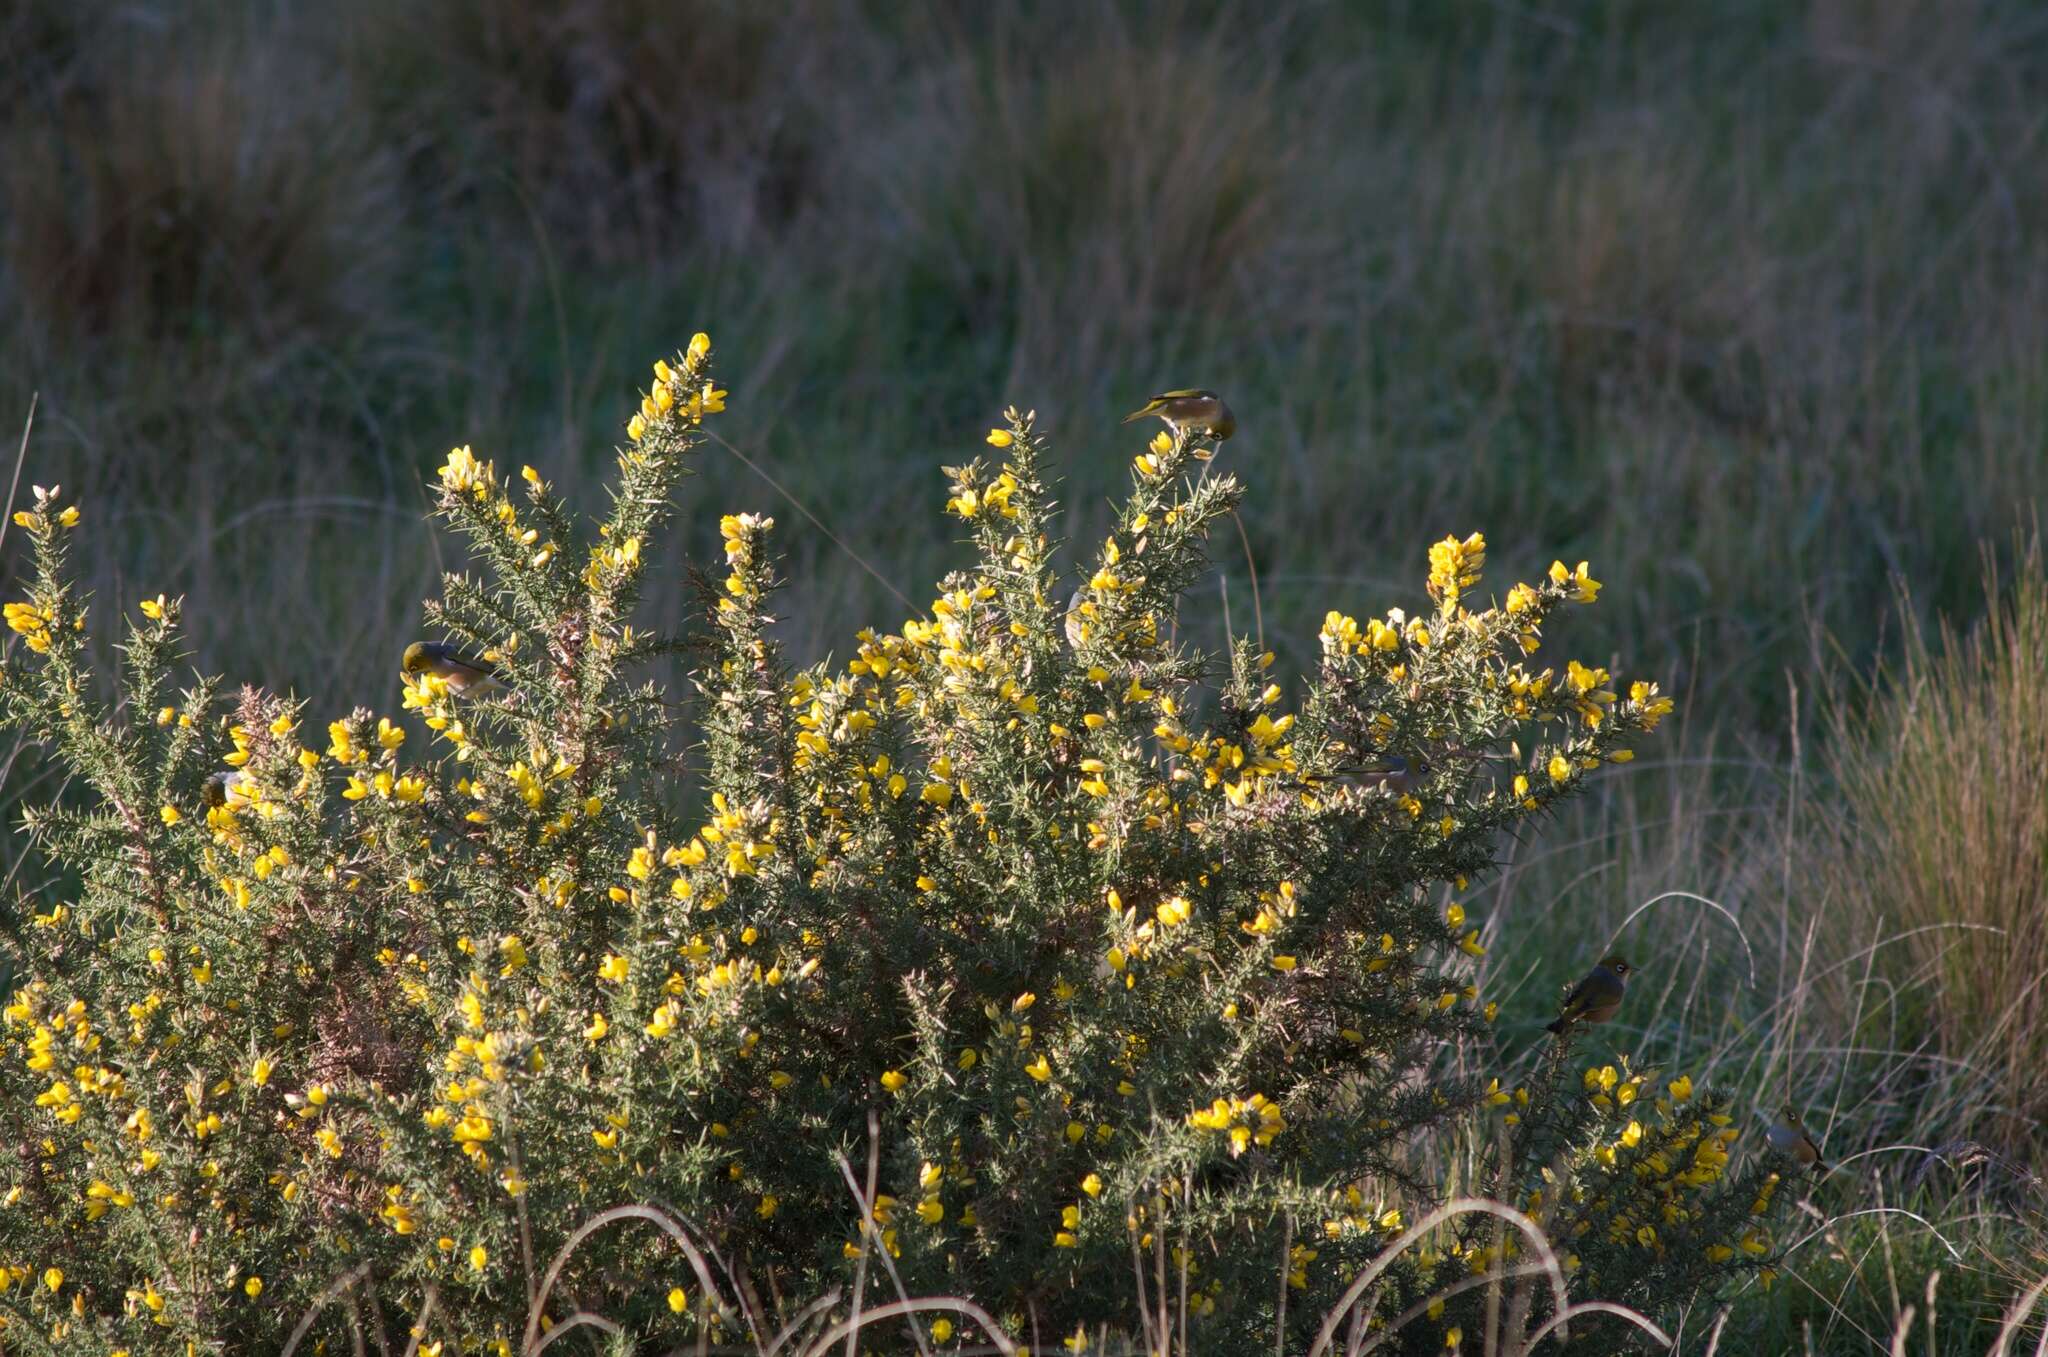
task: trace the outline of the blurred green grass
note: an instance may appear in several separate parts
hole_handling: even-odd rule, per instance
[[[1667,901],[1636,922],[1657,994],[1629,1041],[1772,1099],[1794,1088],[1854,1150],[1892,1142],[2042,1144],[2036,1103],[2004,1096],[2014,1041],[1939,1013],[1946,956],[1886,942],[1947,898],[1894,906],[1888,880],[1855,868],[1857,833],[1909,855],[1911,817],[1874,814],[1889,737],[1825,715],[1936,616],[1966,630],[1987,611],[1980,548],[2019,568],[2048,476],[2048,161],[2037,112],[2048,75],[2048,21],[2034,5],[1875,0],[1257,6],[1201,0],[913,7],[821,0],[774,8],[723,0],[266,7],[26,0],[1,16],[0,413],[42,400],[24,478],[77,492],[89,513],[79,555],[101,621],[157,591],[187,594],[197,667],[308,696],[315,716],[394,704],[394,662],[451,551],[424,525],[421,480],[454,443],[594,495],[648,362],[707,328],[734,396],[719,429],[912,600],[954,562],[937,465],[970,457],[1003,404],[1034,407],[1063,450],[1069,538],[1099,537],[1138,440],[1114,420],[1151,389],[1202,384],[1227,392],[1243,426],[1222,463],[1252,483],[1245,514],[1268,640],[1298,672],[1323,611],[1415,606],[1428,542],[1484,529],[1496,584],[1585,557],[1609,589],[1560,639],[1570,654],[1661,680],[1685,705],[1669,744],[1511,860],[1482,898],[1504,1008],[1532,1014],[1637,903],[1676,888],[1713,898],[1740,917],[1748,953],[1706,906]],[[784,632],[798,660],[845,652],[858,624],[899,622],[903,607],[732,455],[715,448],[688,494],[683,539],[694,561],[716,561],[720,512],[768,510],[789,553]],[[1979,1171],[1943,1202],[1984,1216],[2010,1258],[2041,1260],[2039,1153],[2012,1176]],[[1863,1330],[1900,1308],[1867,1283],[1868,1253],[1845,1253],[1829,1297],[1861,1297]],[[1236,542],[1216,545],[1234,628],[1248,629],[1250,581]],[[679,568],[649,588],[648,621],[681,628],[692,604]],[[2018,874],[2010,908],[2048,905],[2048,862],[1960,863]],[[2007,795],[2041,797],[2047,752],[2001,773]],[[1205,643],[1222,641],[1222,593],[1181,619]],[[1798,1301],[1777,1299],[1767,1333],[1797,1344]],[[1536,1018],[1505,1034],[1501,1060],[1525,1059]],[[1872,1007],[1872,974],[1903,996]]]
[[[8,22],[5,156],[0,393],[13,410],[43,392],[35,476],[66,480],[124,529],[109,602],[149,588],[191,591],[205,665],[346,701],[386,697],[388,658],[435,556],[413,522],[419,473],[453,443],[587,480],[617,439],[637,370],[699,325],[715,332],[736,396],[727,430],[914,598],[945,558],[935,462],[962,455],[1003,402],[1036,406],[1067,449],[1071,534],[1094,536],[1132,447],[1113,417],[1155,386],[1203,382],[1228,391],[1245,424],[1230,461],[1257,482],[1246,517],[1276,631],[1293,650],[1324,606],[1378,604],[1443,531],[1489,529],[1500,574],[1584,555],[1617,585],[1596,639],[1744,725],[1782,724],[1786,668],[1807,665],[1818,628],[1858,658],[1873,653],[1893,571],[1927,610],[1975,609],[1976,543],[2002,537],[2042,487],[2044,261],[2034,231],[2044,189],[2029,97],[2042,75],[2041,25],[2026,7],[1860,4],[1581,7],[1552,17],[1491,5],[1247,8],[1191,3],[982,7],[912,20],[882,7],[815,2],[778,16],[742,4],[362,5],[342,14],[140,5],[89,11],[37,0]],[[844,644],[845,620],[900,611],[813,532],[792,522],[793,573],[828,584],[790,597],[792,638],[806,654]],[[329,627],[274,627],[235,582],[295,557],[309,520],[342,542],[292,582]],[[692,502],[699,547],[715,512],[777,499],[730,458],[713,458]]]

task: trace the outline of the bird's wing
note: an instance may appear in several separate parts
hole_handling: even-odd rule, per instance
[[[430,652],[433,663],[450,670],[457,670],[486,677],[498,677],[498,670],[489,664],[465,658],[451,646],[443,646]]]
[[[1575,984],[1564,999],[1561,1011],[1565,1016],[1573,1016],[1583,1009],[1593,983],[1593,977],[1587,976]]]

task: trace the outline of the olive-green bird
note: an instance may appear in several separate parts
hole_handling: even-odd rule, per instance
[[[1070,599],[1064,618],[1064,633],[1069,646],[1078,651],[1086,640],[1088,619],[1083,611],[1083,607],[1087,600],[1087,586],[1076,588]]]
[[[1188,389],[1165,392],[1154,396],[1140,409],[1124,417],[1122,423],[1130,423],[1146,417],[1158,416],[1176,431],[1205,434],[1220,442],[1233,436],[1237,428],[1234,415],[1226,403],[1214,392],[1203,389]]]
[[[1602,959],[1566,996],[1558,1018],[1545,1029],[1562,1037],[1574,1023],[1601,1023],[1613,1018],[1626,994],[1626,979],[1633,969],[1625,959],[1616,954]]]
[[[1370,766],[1362,766],[1355,771],[1360,786],[1383,787],[1399,796],[1408,796],[1424,785],[1433,770],[1427,760],[1419,755],[1411,759],[1396,754],[1382,753],[1374,757]]]
[[[1404,755],[1384,751],[1368,755],[1358,762],[1340,767],[1340,775],[1355,779],[1359,786],[1385,788],[1400,796],[1415,795],[1438,770],[1439,766],[1430,756],[1421,752]],[[1457,759],[1486,762],[1490,756],[1459,746],[1439,747],[1435,754],[1444,769],[1454,767],[1450,760]]]
[[[1779,1119],[1766,1132],[1766,1140],[1771,1148],[1792,1158],[1801,1165],[1813,1168],[1817,1174],[1824,1175],[1830,1171],[1817,1144],[1806,1130],[1799,1112],[1788,1103],[1780,1108]]]
[[[450,691],[459,696],[474,696],[505,685],[503,675],[491,666],[463,658],[458,649],[451,645],[433,642],[413,642],[404,651],[401,662],[402,674],[409,678],[421,674],[432,674],[442,679]]]
[[[202,785],[202,799],[207,807],[240,806],[255,798],[254,779],[243,769],[219,771],[209,776]]]

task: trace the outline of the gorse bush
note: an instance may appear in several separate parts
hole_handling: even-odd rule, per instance
[[[430,667],[406,676],[402,712],[354,711],[321,727],[303,702],[206,679],[173,693],[181,605],[159,596],[127,628],[121,701],[97,701],[65,559],[81,515],[47,491],[24,514],[38,575],[6,617],[19,639],[0,682],[6,712],[83,788],[25,818],[60,882],[7,953],[17,974],[0,1061],[0,1315],[10,1351],[270,1351],[409,1320],[425,1352],[526,1351],[544,1341],[768,1341],[792,1317],[819,1329],[904,1294],[971,1298],[916,1321],[921,1345],[1114,1332],[1155,1349],[1307,1347],[1326,1318],[1402,1350],[1439,1351],[1549,1324],[1566,1301],[1606,1297],[1657,1314],[1766,1261],[1775,1176],[1762,1162],[1731,1172],[1729,1111],[1686,1079],[1573,1062],[1568,1036],[1528,1088],[1462,1077],[1447,1056],[1497,1016],[1473,981],[1480,933],[1457,899],[1496,853],[1671,710],[1655,685],[1531,659],[1556,616],[1600,591],[1582,563],[1474,607],[1486,548],[1478,534],[1430,548],[1428,612],[1325,621],[1320,665],[1295,703],[1244,643],[1220,667],[1175,641],[1177,613],[1240,483],[1208,473],[1206,441],[1161,433],[1135,461],[1130,493],[1076,594],[1057,578],[1046,451],[1029,415],[1011,410],[983,456],[946,472],[975,555],[900,632],[859,631],[852,659],[793,672],[772,640],[772,521],[746,513],[723,519],[724,574],[701,582],[709,625],[695,640],[648,633],[633,618],[702,421],[723,408],[703,335],[666,363],[630,423],[610,509],[589,537],[534,467],[510,477],[462,447],[439,470],[437,514],[469,541],[476,573],[450,574],[426,621],[498,672],[481,692]],[[1455,1176],[1547,1226],[1555,1258],[1493,1213],[1431,1219]],[[679,648],[693,656],[688,699],[633,679],[636,664]],[[1622,1344],[1624,1323],[1585,1318],[1574,1342]]]

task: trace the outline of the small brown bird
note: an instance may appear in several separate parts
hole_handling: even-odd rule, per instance
[[[1237,429],[1234,415],[1226,403],[1214,392],[1204,389],[1187,389],[1165,392],[1151,397],[1145,406],[1124,417],[1122,423],[1129,423],[1146,417],[1157,416],[1178,432],[1204,433],[1220,442],[1233,436]]]
[[[1817,1175],[1824,1175],[1830,1171],[1818,1146],[1807,1131],[1797,1110],[1788,1103],[1781,1107],[1778,1121],[1771,1126],[1766,1134],[1766,1141],[1772,1149],[1789,1156],[1801,1165],[1813,1168]]]
[[[476,695],[504,685],[503,676],[491,666],[463,658],[456,647],[444,643],[414,642],[404,650],[401,662],[402,674],[408,678],[423,673],[434,674],[445,682],[449,691],[464,697]]]
[[[1558,1018],[1548,1025],[1546,1030],[1563,1037],[1574,1023],[1600,1023],[1612,1019],[1626,994],[1626,979],[1634,968],[1617,954],[1603,959],[1571,989],[1564,1001]]]

